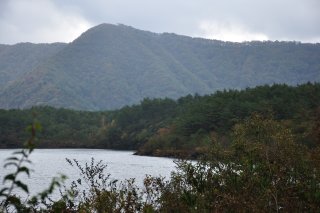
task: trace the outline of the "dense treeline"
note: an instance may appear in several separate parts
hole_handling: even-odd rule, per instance
[[[271,116],[278,120],[286,121],[286,125],[290,126],[303,143],[313,146],[316,141],[316,121],[319,116],[320,96],[320,84],[305,84],[297,87],[292,87],[285,85],[261,86],[251,89],[242,90],[242,91],[233,90],[217,92],[213,95],[201,96],[187,96],[179,99],[175,102],[167,99],[145,100],[139,105],[131,107],[127,107],[115,112],[112,119],[113,124],[106,128],[106,134],[101,142],[105,144],[115,141],[132,144],[139,148],[138,153],[142,154],[161,155],[195,155],[200,154],[205,149],[212,136],[219,136],[221,141],[227,144],[230,140],[230,133],[234,125],[238,122],[256,112]]]
[[[94,146],[93,136],[97,133],[100,127],[101,113],[99,112],[92,112],[76,111],[65,109],[57,109],[50,107],[34,107],[34,108],[23,110],[11,109],[13,110],[0,110],[0,148],[6,148],[23,147],[22,143],[28,134],[25,130],[32,120],[36,118],[43,128],[39,132],[38,138],[41,143],[37,144],[37,147],[48,147],[52,148],[67,147],[90,147]]]
[[[229,143],[230,132],[233,126],[241,120],[256,112],[264,114],[268,114],[278,120],[286,121],[288,126],[294,129],[294,133],[306,144],[311,145],[315,142],[314,134],[317,116],[319,118],[319,103],[320,94],[319,85],[306,84],[295,88],[282,85],[255,87],[255,89],[248,89],[241,91],[230,91],[218,92],[213,95],[201,97],[191,97],[179,100],[186,102],[182,106],[178,114],[170,125],[166,127],[166,131],[159,132],[151,138],[148,141],[140,150],[142,152],[151,150],[154,154],[154,150],[182,149],[193,150],[194,153],[201,150],[202,147],[207,145],[208,138],[217,135],[226,143]]]
[[[166,156],[181,155],[196,156],[204,152],[210,144],[212,137],[218,137],[221,142],[226,145],[230,143],[231,130],[235,124],[256,112],[283,122],[288,127],[292,128],[295,137],[308,146],[315,146],[319,141],[320,83],[309,83],[294,87],[285,85],[260,86],[239,91],[237,90],[220,91],[213,94],[204,96],[194,95],[188,95],[177,100],[165,99],[145,99],[138,105],[124,107],[120,110],[101,112],[93,112],[77,111],[47,107],[38,107],[27,110],[0,110],[0,147],[14,147],[21,146],[20,139],[25,137],[24,128],[32,118],[34,111],[37,118],[44,128],[39,136],[40,147],[81,147],[127,149],[137,149],[139,154]]]

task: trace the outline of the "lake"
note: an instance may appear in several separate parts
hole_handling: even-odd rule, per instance
[[[149,174],[153,176],[162,176],[169,177],[171,172],[175,170],[175,166],[173,159],[167,158],[140,156],[133,155],[133,151],[118,151],[110,150],[88,149],[37,149],[31,154],[30,159],[33,164],[29,167],[34,170],[29,178],[23,175],[21,177],[29,186],[29,190],[32,196],[33,195],[45,189],[49,186],[51,179],[59,174],[63,174],[67,176],[66,186],[70,185],[70,182],[79,178],[79,173],[77,169],[71,166],[66,162],[66,158],[78,160],[80,164],[89,163],[91,162],[91,158],[93,158],[97,161],[101,160],[108,165],[106,172],[111,174],[111,178],[123,180],[135,177],[137,185],[142,186],[143,180],[146,174]],[[10,171],[7,169],[3,169],[4,160],[11,155],[15,151],[19,151],[14,149],[0,149],[0,190],[3,185],[2,178]],[[58,192],[56,192],[54,196],[58,196]]]

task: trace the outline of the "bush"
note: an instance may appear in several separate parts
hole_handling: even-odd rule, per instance
[[[134,179],[119,182],[111,179],[109,174],[104,173],[107,167],[102,161],[96,162],[92,159],[90,164],[80,165],[77,160],[67,160],[70,165],[79,169],[80,178],[72,182],[71,188],[64,191],[61,200],[49,203],[44,202],[46,198],[52,191],[55,185],[59,185],[59,181],[53,182],[47,191],[29,200],[26,204],[14,196],[5,196],[5,200],[1,205],[3,212],[10,205],[14,206],[17,211],[26,212],[277,212],[281,211],[288,212],[318,212],[320,208],[320,146],[312,149],[296,142],[296,138],[284,122],[274,120],[269,116],[265,117],[255,113],[251,117],[236,125],[233,130],[232,144],[226,147],[213,138],[211,147],[200,161],[180,160],[176,162],[178,170],[172,174],[169,180],[159,177],[146,176],[142,190],[136,186]],[[27,187],[20,184],[13,178],[14,186],[24,189]],[[39,207],[39,202],[46,205],[44,209]]]

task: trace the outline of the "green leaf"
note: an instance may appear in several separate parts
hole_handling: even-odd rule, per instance
[[[18,151],[12,153],[14,154],[24,154],[24,153],[23,149],[22,151]]]
[[[9,188],[6,187],[0,190],[0,196],[2,195],[6,195],[3,193],[9,189]]]
[[[18,164],[14,162],[7,162],[9,163],[5,163],[3,167],[6,168],[7,168],[7,167],[12,165],[13,166],[18,167]]]
[[[69,178],[65,175],[64,174],[60,174],[60,177],[63,182],[65,180]]]
[[[26,128],[27,133],[28,132],[32,132],[33,126],[32,125],[28,125]]]
[[[38,203],[38,200],[36,196],[31,197],[28,201],[28,204],[30,204],[34,206]]]
[[[48,190],[46,190],[44,191],[39,194],[41,199],[42,200],[43,200],[48,197],[48,193],[49,195]]]
[[[30,164],[33,162],[27,159],[23,161]]]
[[[6,159],[4,160],[6,161],[18,161],[20,160],[16,157],[10,157]]]
[[[27,155],[25,151],[26,150],[21,150],[23,151],[19,151],[12,153],[15,155],[24,155],[22,156],[27,157]]]
[[[41,131],[42,130],[42,126],[41,126],[40,122],[35,122],[34,125],[35,130],[37,131]]]
[[[11,196],[7,198],[7,201],[11,203],[16,206],[19,205],[21,205],[21,203],[20,199],[14,196]]]
[[[28,168],[26,167],[21,167],[18,169],[18,173],[25,172],[29,177],[30,175],[30,173]]]
[[[29,193],[28,186],[20,181],[15,181],[15,183],[18,187],[22,189],[27,193]]]
[[[16,176],[13,174],[9,174],[5,176],[4,179],[4,183],[8,180],[14,180]]]

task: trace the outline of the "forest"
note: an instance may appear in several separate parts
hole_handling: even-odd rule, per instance
[[[196,212],[320,212],[320,130],[319,95],[320,84],[306,84],[295,87],[283,85],[263,86],[241,91],[223,91],[207,96],[187,96],[176,101],[168,99],[146,99],[136,106],[125,107],[120,110],[104,112],[84,112],[44,107],[27,110],[11,110],[2,112],[1,122],[6,118],[8,123],[7,127],[0,130],[11,134],[11,145],[16,146],[15,140],[24,137],[29,138],[21,151],[17,151],[5,161],[5,167],[13,167],[14,171],[4,177],[4,183],[8,183],[10,187],[0,187],[0,212],[85,212],[169,212],[191,213]],[[18,176],[22,173],[31,174],[29,157],[37,146],[47,137],[45,145],[61,140],[60,146],[94,146],[104,148],[137,148],[138,153],[165,156],[197,157],[196,162],[180,158],[176,161],[177,169],[169,178],[146,176],[142,187],[138,187],[134,179],[120,181],[112,179],[104,162],[92,160],[84,165],[75,159],[67,159],[68,164],[78,170],[79,174],[70,186],[62,187],[66,176],[62,175],[53,179],[48,188],[36,195],[23,199],[14,195],[13,190],[18,188],[28,194],[29,188]],[[21,126],[32,117],[36,118],[24,136],[14,125],[21,121]],[[57,201],[49,198],[55,189],[60,189],[61,196]],[[84,138],[80,137],[77,132],[81,133]],[[93,138],[90,142],[85,140]]]
[[[136,150],[137,154],[144,155],[197,158],[211,146],[212,138],[218,138],[220,142],[227,146],[231,143],[232,132],[236,124],[256,113],[282,123],[286,127],[291,129],[297,140],[308,147],[314,147],[319,143],[320,119],[320,83],[308,83],[296,86],[290,86],[282,84],[268,85],[240,90],[230,90],[218,91],[211,95],[189,95],[175,100],[167,98],[159,99],[144,99],[138,105],[126,106],[118,110],[93,112],[87,111],[81,111],[43,106],[21,110],[17,109],[5,110],[0,110],[0,148],[11,148],[24,147],[22,142],[29,134],[24,130],[34,118],[42,127],[38,134],[38,148],[92,148]]]

